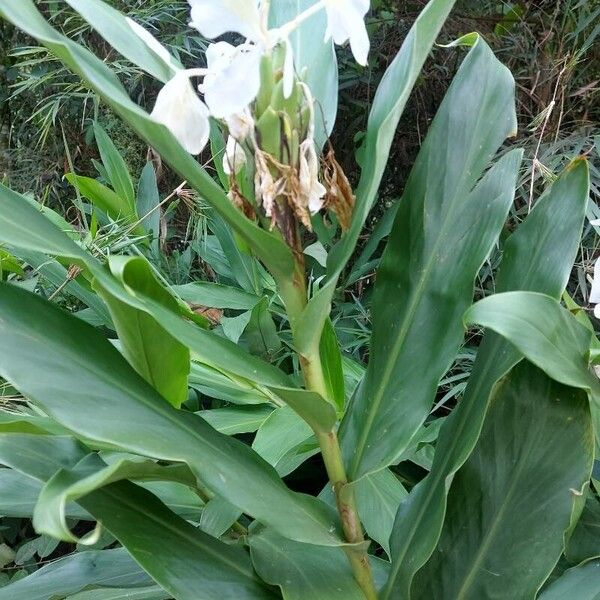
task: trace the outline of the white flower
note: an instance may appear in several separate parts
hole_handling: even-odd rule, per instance
[[[300,183],[300,199],[303,206],[307,206],[311,214],[315,214],[321,210],[323,206],[323,199],[326,193],[326,188],[318,181],[319,167],[318,157],[315,148],[314,139],[308,138],[301,144],[300,149],[299,181]]]
[[[159,92],[154,108],[151,114],[154,120],[164,125],[170,130],[187,152],[191,154],[199,154],[204,148],[209,138],[210,129],[208,108],[197,95],[190,82],[188,72],[181,70]]]
[[[201,34],[210,39],[217,37],[227,32],[236,32],[253,41],[258,41],[263,37],[262,18],[258,0],[187,0],[191,6],[191,20],[190,25],[198,30]]]
[[[206,53],[207,59],[207,71],[200,89],[204,94],[205,101],[209,108],[212,115],[216,118],[223,119],[242,112],[256,97],[260,88],[260,63],[262,56],[262,48],[253,44],[245,44],[235,47],[225,42],[219,42],[209,46]]]
[[[370,47],[370,43],[364,20],[370,4],[369,0],[323,0],[327,14],[328,22],[326,33],[326,41],[332,37],[336,44],[342,44],[349,40],[353,54],[357,62],[363,66],[367,64],[367,59]]]
[[[600,320],[600,259],[598,259],[595,264],[592,285],[589,297],[589,303],[594,305],[594,316]]]
[[[239,142],[235,138],[230,135],[227,142],[224,156],[223,157],[223,167],[225,174],[230,175],[239,173],[239,172],[246,163],[246,156],[243,148]]]

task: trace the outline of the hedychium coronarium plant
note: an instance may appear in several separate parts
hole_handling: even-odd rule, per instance
[[[223,224],[223,256],[238,263],[249,284],[242,291],[205,281],[193,292],[203,306],[242,307],[260,335],[279,336],[269,311],[290,324],[286,342],[294,359],[278,364],[227,337],[213,322],[191,311],[186,290],[167,285],[146,258],[150,237],[125,164],[100,128],[96,134],[110,188],[82,177],[82,194],[108,219],[126,217],[141,241],[135,251],[107,256],[91,252],[75,228],[49,209],[0,185],[0,243],[25,261],[42,256],[72,273],[84,302],[106,312],[100,323],[66,313],[46,299],[10,283],[0,283],[0,372],[17,399],[0,411],[0,479],[30,507],[36,532],[71,543],[98,544],[102,529],[121,547],[83,552],[0,589],[0,599],[27,597],[62,565],[73,570],[81,559],[112,566],[104,579],[70,570],[55,595],[68,597],[91,585],[109,593],[110,581],[119,580],[122,593],[183,600],[236,598],[407,599],[559,598],[563,589],[598,589],[599,574],[589,567],[598,554],[588,522],[597,517],[599,486],[592,474],[598,419],[598,382],[591,369],[599,347],[585,312],[564,294],[581,236],[589,190],[587,163],[578,157],[547,188],[523,221],[505,230],[523,155],[506,142],[517,130],[513,78],[478,34],[469,34],[437,51],[466,54],[428,133],[388,227],[386,247],[379,262],[371,307],[372,332],[367,366],[343,358],[330,316],[333,297],[372,257],[366,245],[351,271],[347,267],[377,195],[397,126],[410,93],[455,0],[429,0],[380,83],[369,114],[357,185],[352,187],[329,140],[337,111],[337,66],[334,46],[348,42],[358,64],[368,63],[367,0],[190,0],[190,25],[209,40],[204,64],[187,68],[140,25],[101,0],[66,0],[114,49],[163,84],[149,113],[130,99],[117,77],[103,61],[53,28],[30,0],[0,0],[0,15],[42,43],[84,81],[180,175]],[[471,375],[449,418],[431,421],[439,382],[454,361],[469,326],[483,335]],[[330,481],[318,498],[291,490],[282,478],[319,450]],[[496,246],[503,250],[494,293],[473,304],[474,280]],[[191,388],[223,403],[221,409],[194,412],[187,398]],[[403,480],[402,464],[416,463],[424,474]],[[27,516],[26,509],[0,502],[0,514]],[[210,151],[216,175],[208,174],[196,157]],[[234,435],[258,432],[251,445]]]

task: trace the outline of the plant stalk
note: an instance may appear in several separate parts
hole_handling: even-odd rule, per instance
[[[345,538],[353,546],[345,550],[356,581],[362,590],[367,600],[378,600],[367,551],[368,544],[365,540],[356,504],[354,489],[348,482],[336,430],[328,432],[315,432],[328,476],[333,488]],[[319,393],[323,398],[328,399],[328,392],[318,345],[300,357],[300,362],[305,382],[306,389]],[[296,274],[293,286],[288,285],[284,293],[286,297],[284,300],[293,335],[297,329],[299,317],[307,301],[307,296],[303,265],[297,265]]]

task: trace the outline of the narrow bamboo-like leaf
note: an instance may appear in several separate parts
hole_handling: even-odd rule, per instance
[[[190,353],[187,347],[168,333],[153,316],[126,303],[114,296],[99,283],[96,288],[108,306],[119,337],[124,355],[137,372],[174,406],[179,407],[188,398],[188,377],[190,369]],[[150,298],[175,313],[179,310],[177,301],[157,280],[148,262],[140,257],[117,257],[110,258],[109,264],[112,274],[120,280],[125,287],[137,295],[141,294]]]
[[[592,333],[555,299],[543,294],[531,292],[507,292],[487,297],[473,305],[465,314],[465,324],[476,324],[489,328],[507,339],[530,361],[546,372],[552,378],[566,385],[582,388],[600,398],[600,383],[597,377],[591,373],[588,367]]]
[[[600,561],[593,561],[568,570],[557,580],[541,593],[538,600],[600,600]]]
[[[355,479],[390,465],[401,455],[429,412],[439,381],[454,359],[464,335],[460,317],[472,301],[475,277],[497,240],[512,202],[522,153],[518,150],[506,154],[479,180],[490,160],[508,135],[515,131],[514,81],[509,71],[497,60],[488,46],[479,37],[462,64],[433,122],[410,175],[379,270],[373,300],[373,329],[370,358],[366,374],[344,419],[341,440],[350,478]],[[414,365],[428,365],[418,372]],[[482,131],[481,122],[492,124]]]
[[[131,555],[152,578],[178,600],[201,597],[210,600],[222,598],[227,589],[236,597],[252,600],[264,599],[274,597],[258,579],[252,569],[248,555],[239,547],[225,545],[177,516],[148,491],[127,481],[120,481],[91,492],[77,501],[124,545]],[[72,440],[43,436],[0,434],[0,461],[43,482],[53,478],[57,463],[75,467],[87,454],[86,449]]]
[[[441,429],[430,474],[412,490],[408,498],[402,503],[396,519],[392,541],[393,568],[388,588],[389,598],[408,598],[413,575],[422,566],[432,553],[440,533],[444,516],[446,496],[453,475],[469,456],[478,438],[494,384],[521,360],[522,356],[511,344],[493,332],[487,331],[478,352],[476,360],[463,397]],[[496,280],[496,291],[502,292],[520,289],[546,293],[558,299],[566,286],[578,249],[588,195],[588,170],[584,161],[575,161],[536,204],[532,212],[505,244],[503,259]]]
[[[180,62],[171,55],[159,54],[137,35],[125,15],[101,0],[64,0],[75,10],[112,46],[121,54],[129,60],[159,80],[165,83],[175,75],[178,70],[183,68]]]
[[[103,165],[105,168],[111,185],[115,192],[128,207],[131,212],[135,214],[135,196],[133,184],[130,174],[123,158],[110,138],[102,127],[96,121],[94,124],[94,134],[100,153]]]
[[[453,599],[460,600],[479,600],[483,598],[532,598],[552,571],[562,552],[564,532],[569,528],[573,506],[588,484],[593,462],[594,442],[589,404],[584,390],[567,387],[552,380],[542,371],[524,360],[496,387],[480,438],[471,456],[454,477],[448,497],[448,509],[439,543],[428,563],[418,572],[413,583],[411,597],[417,600]]]
[[[284,281],[292,276],[293,268],[293,255],[280,237],[261,229],[249,220],[229,202],[225,193],[208,174],[179,144],[167,128],[153,119],[130,99],[118,79],[107,65],[87,50],[56,31],[46,22],[31,0],[21,0],[17,5],[11,0],[0,0],[0,14],[43,44],[104,99],[113,110],[122,118],[177,171],[228,224],[250,245],[271,271]]]
[[[150,584],[151,580],[123,548],[107,550],[79,552],[51,562],[28,576],[6,586],[0,588],[0,600],[49,600],[74,594],[89,586],[104,585],[133,588]]]
[[[411,28],[396,57],[386,71],[378,89],[370,112],[364,149],[365,162],[362,166],[361,178],[356,193],[357,201],[350,229],[329,254],[326,279],[310,301],[302,316],[302,335],[297,341],[301,352],[318,344],[323,326],[330,313],[330,306],[338,279],[353,252],[367,217],[376,199],[398,123],[425,61],[456,0],[431,0],[421,12]]]
[[[170,407],[126,362],[114,347],[93,328],[37,297],[12,286],[0,284],[0,373],[27,397],[38,404],[58,422],[87,439],[109,444],[129,452],[174,462],[185,462],[207,486],[239,508],[290,538],[317,544],[338,545],[342,543],[338,535],[336,514],[314,498],[290,492],[271,467],[242,442],[218,433],[199,417]],[[35,374],[30,368],[34,363],[36,367]]]

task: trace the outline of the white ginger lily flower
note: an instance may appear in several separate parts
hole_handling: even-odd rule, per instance
[[[318,157],[316,152],[314,140],[308,137],[300,146],[299,175],[301,203],[305,206],[307,206],[311,214],[315,214],[323,208],[323,199],[326,193],[326,188],[318,181],[319,167]]]
[[[357,62],[363,66],[367,64],[367,59],[370,47],[370,42],[364,20],[365,16],[369,9],[370,0],[323,0],[327,14],[328,22],[326,34],[326,40],[333,38],[334,42],[339,45],[349,40],[353,54]]]
[[[246,155],[242,146],[234,137],[230,135],[227,142],[224,156],[223,157],[223,167],[225,174],[230,176],[239,173],[246,162]]]
[[[260,64],[262,56],[262,51],[260,47],[252,44],[243,44],[236,47],[226,42],[219,42],[209,46],[206,53],[207,59],[207,67],[203,82],[199,88],[204,94],[205,101],[214,117],[220,119],[225,119],[235,114],[242,113],[246,108],[256,97],[260,88]]]
[[[286,43],[286,57],[284,67],[284,95],[289,98],[293,89],[294,65],[292,48],[283,29],[267,30],[269,3],[255,0],[187,0],[192,8],[190,25],[210,40],[227,32],[238,32],[248,40],[240,46],[237,52],[220,50],[229,60],[227,69],[223,71],[223,75],[217,84],[221,87],[226,78],[230,88],[239,96],[242,89],[244,98],[250,98],[248,104],[254,100],[260,86],[260,74],[259,70],[260,60],[263,54],[281,42]],[[207,103],[213,112],[210,100],[206,98]],[[215,117],[220,118],[218,114],[212,113]],[[225,42],[220,42],[217,46]]]
[[[208,108],[197,95],[189,79],[190,73],[180,68],[167,49],[146,29],[128,17],[127,22],[133,32],[158,56],[175,70],[176,74],[164,86],[158,94],[151,116],[154,120],[164,125],[170,130],[187,152],[191,154],[199,154],[204,148],[208,142],[210,129]]]
[[[161,90],[158,95],[151,115],[154,120],[166,126],[177,139],[186,151],[194,155],[199,154],[207,144],[210,132],[209,115],[209,110],[196,93],[189,79],[188,71],[182,70],[175,75]]]

